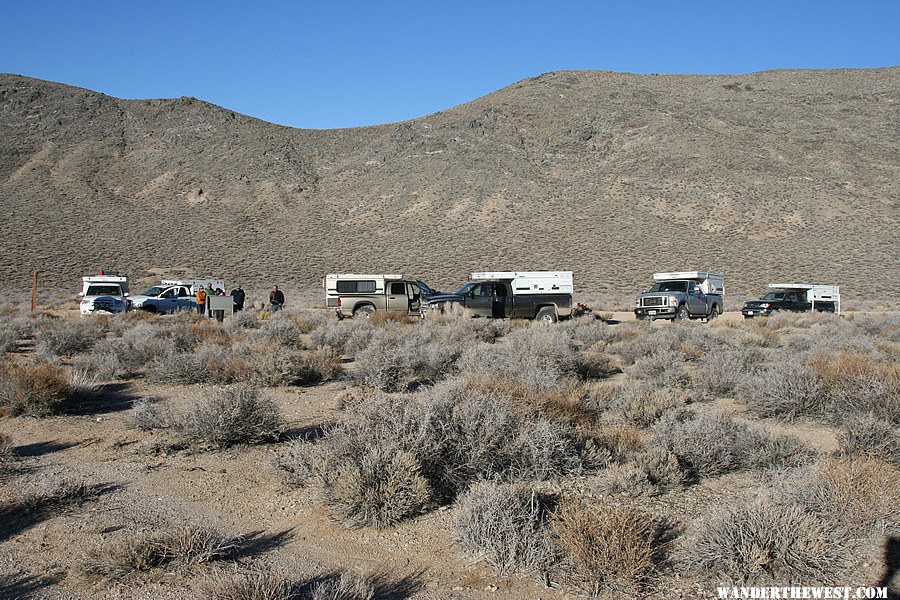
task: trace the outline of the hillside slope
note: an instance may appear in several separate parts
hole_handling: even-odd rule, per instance
[[[402,123],[341,130],[298,130],[264,122],[194,99],[122,100],[78,88],[11,75],[0,75],[0,275],[6,288],[26,288],[32,268],[47,270],[46,281],[59,288],[76,289],[78,277],[104,264],[143,278],[164,274],[216,274],[248,286],[309,286],[328,271],[411,271],[443,287],[461,282],[470,270],[565,268],[575,270],[579,289],[590,294],[632,294],[656,270],[695,268],[725,271],[731,296],[757,292],[771,280],[810,280],[841,284],[848,299],[868,297],[873,287],[890,298],[900,294],[900,67],[870,70],[778,71],[736,76],[635,75],[601,72],[557,72],[526,80],[453,109]]]

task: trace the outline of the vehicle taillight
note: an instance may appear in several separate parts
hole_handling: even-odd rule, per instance
[[[634,307],[636,308],[640,307],[640,298],[636,299],[634,303]]]
[[[341,307],[340,306],[342,305],[342,301],[340,297],[338,297],[337,300],[337,306]]]

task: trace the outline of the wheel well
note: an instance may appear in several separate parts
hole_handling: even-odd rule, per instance
[[[544,308],[552,308],[553,310],[558,312],[558,308],[556,304],[554,303],[549,303],[547,304],[541,304],[536,306],[535,309],[535,315],[539,312]]]
[[[360,309],[364,307],[370,307],[374,310],[377,310],[375,306],[371,302],[365,301],[357,303],[353,307],[352,312],[354,313]]]

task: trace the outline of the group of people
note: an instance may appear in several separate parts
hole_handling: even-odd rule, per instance
[[[221,323],[224,319],[224,310],[212,310],[209,298],[212,296],[225,296],[226,294],[224,290],[220,288],[213,289],[212,285],[208,284],[205,288],[199,286],[195,293],[195,297],[197,312],[211,318],[214,317]],[[269,296],[269,303],[271,312],[276,312],[281,311],[285,303],[285,298],[283,293],[277,286],[273,286]],[[233,305],[233,312],[239,312],[243,310],[246,296],[244,291],[239,284],[230,292]]]

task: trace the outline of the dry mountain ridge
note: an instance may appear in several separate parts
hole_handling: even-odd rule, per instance
[[[731,299],[758,291],[770,280],[801,279],[841,284],[848,299],[873,297],[889,302],[900,293],[898,205],[900,168],[900,67],[867,70],[775,71],[743,75],[634,75],[604,72],[556,72],[523,81],[453,109],[401,123],[340,130],[299,130],[267,123],[195,99],[121,100],[79,88],[12,75],[0,75],[0,205],[3,209],[0,272],[7,288],[26,288],[32,269],[43,269],[56,287],[75,290],[79,276],[102,265],[118,267],[137,277],[184,273],[220,275],[249,287],[278,283],[289,288],[314,285],[326,271],[412,271],[442,287],[459,283],[471,269],[571,268],[583,293],[631,296],[657,269],[704,268],[725,271]]]

